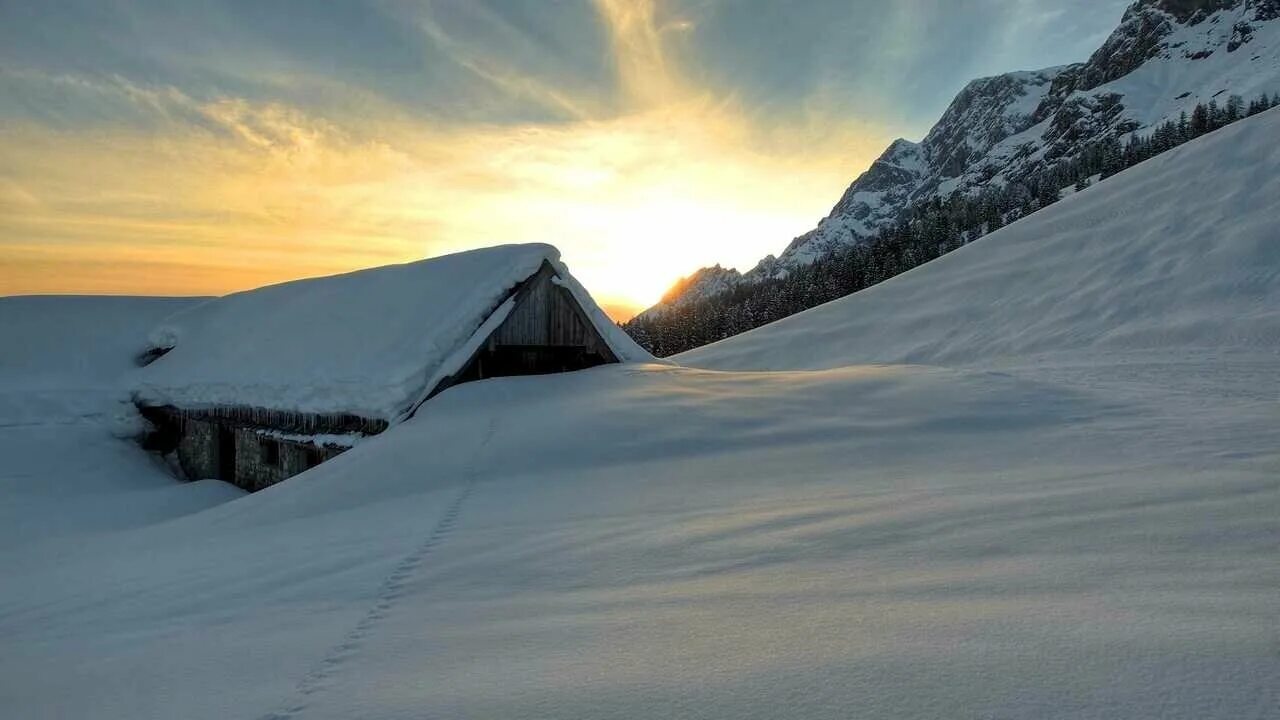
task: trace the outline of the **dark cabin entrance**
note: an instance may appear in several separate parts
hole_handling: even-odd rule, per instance
[[[236,449],[234,428],[219,426],[217,430],[217,479],[234,484],[236,479]]]
[[[460,372],[438,385],[432,395],[459,383],[496,377],[558,373],[585,369],[619,361],[570,289],[565,286],[550,263],[544,262],[538,272],[522,283],[513,293],[515,304],[507,318],[494,330]]]
[[[553,347],[503,345],[483,349],[477,354],[475,371],[477,378],[546,374],[580,370],[603,364],[607,361],[598,353],[588,351],[587,347]]]

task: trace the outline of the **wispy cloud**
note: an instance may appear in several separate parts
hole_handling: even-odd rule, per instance
[[[141,0],[127,14],[85,4],[105,36],[81,26],[72,35],[85,49],[66,47],[59,56],[29,41],[56,26],[0,29],[0,107],[0,293],[85,291],[210,293],[504,242],[554,242],[597,296],[614,305],[639,306],[654,300],[681,274],[714,262],[745,266],[812,226],[847,183],[884,147],[903,117],[881,111],[899,85],[918,84],[922,93],[951,81],[918,72],[922,41],[937,44],[947,21],[929,14],[951,6],[814,4],[805,11],[704,0],[609,0],[520,3],[385,3],[309,9],[308,23],[274,15],[272,3],[242,8],[197,4],[183,11]],[[62,14],[33,5],[28,22],[64,23]],[[1041,1],[1006,22],[1034,26]],[[725,72],[740,64],[751,76]]]
[[[424,19],[421,27],[463,65],[505,92],[549,103],[568,115],[557,122],[506,124],[431,122],[392,115],[340,123],[286,104],[223,96],[199,100],[172,86],[148,86],[119,77],[50,76],[47,81],[122,100],[152,117],[142,128],[108,125],[81,132],[11,122],[0,155],[7,172],[5,198],[13,210],[0,221],[0,245],[10,260],[0,292],[61,291],[119,281],[121,290],[217,292],[262,282],[402,260],[498,242],[543,241],[558,244],[578,272],[606,302],[635,307],[652,301],[682,272],[712,261],[747,264],[817,217],[851,167],[868,160],[884,140],[883,133],[853,121],[824,131],[844,142],[838,156],[754,123],[730,97],[690,83],[666,46],[668,34],[691,32],[691,24],[677,18],[661,24],[654,3],[601,1],[597,5],[620,91],[614,104],[576,98],[574,88],[556,88],[452,41],[441,27]]]

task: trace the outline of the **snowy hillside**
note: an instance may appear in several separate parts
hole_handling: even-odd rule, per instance
[[[0,358],[0,381],[65,388],[68,383],[92,386],[114,379],[136,366],[136,354],[146,346],[146,338],[152,327],[168,316],[203,302],[206,298],[149,298],[98,296],[19,296],[0,298],[0,335],[8,341]]]
[[[157,463],[91,420],[0,427],[0,714],[7,717],[182,718],[736,718],[1272,719],[1280,705],[1276,540],[1280,533],[1280,246],[1276,241],[1280,112],[1271,110],[1068,197],[1057,206],[878,287],[682,358],[704,367],[827,368],[814,371],[737,372],[653,364],[608,365],[577,373],[480,381],[449,388],[409,420],[329,461],[259,493],[243,496],[215,483],[177,484]],[[70,332],[65,352],[87,346]]]
[[[140,429],[137,416],[128,400],[128,386],[138,369],[136,360],[151,328],[170,315],[203,302],[205,298],[168,298],[32,296],[0,298],[0,459],[0,554],[31,559],[39,546],[56,553],[74,553],[87,537],[169,519],[242,494],[222,483],[175,484],[173,476],[131,442],[118,439]],[[0,683],[0,716],[32,717],[29,707],[13,707],[7,687]],[[4,584],[7,592],[21,573],[14,572]]]
[[[84,416],[102,416],[128,397],[121,380],[137,370],[137,355],[145,348],[148,331],[166,317],[202,302],[205,298],[150,298],[67,296],[0,297],[0,426],[43,422],[48,416],[73,421]]]
[[[1031,72],[1017,72],[973,81],[963,89],[921,143],[897,139],[870,168],[851,184],[826,218],[813,230],[794,239],[778,257],[769,256],[736,280],[748,282],[780,275],[849,244],[861,242],[893,224],[907,207],[958,192],[972,196],[986,189],[1004,187],[1072,159],[1103,140],[1143,133],[1211,101],[1223,106],[1233,94],[1247,102],[1259,95],[1280,93],[1280,7],[1272,0],[1140,0],[1128,8],[1118,28],[1086,62]],[[691,302],[718,291],[726,282],[717,276],[715,288],[691,282],[680,295],[664,299],[665,307]]]
[[[676,356],[680,363],[720,369],[777,370],[827,368],[866,362],[962,364],[1065,350],[1145,350],[1170,346],[1274,352],[1280,345],[1280,209],[1280,110],[1271,110],[1149,160],[965,247],[866,290],[735,337]]]

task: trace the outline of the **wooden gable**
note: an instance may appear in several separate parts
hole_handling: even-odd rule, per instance
[[[493,377],[545,374],[578,370],[620,361],[614,353],[571,291],[559,283],[555,267],[544,261],[537,272],[519,285],[513,293],[514,305],[507,317],[485,340],[461,371],[442,382],[431,392],[432,396],[456,384]]]
[[[556,270],[545,260],[538,272],[523,283],[515,294],[515,306],[505,320],[490,336],[485,345],[489,349],[505,346],[579,347],[590,353],[598,354],[606,362],[619,362],[569,289],[556,283]]]

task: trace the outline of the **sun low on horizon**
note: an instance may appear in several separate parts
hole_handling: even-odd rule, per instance
[[[815,225],[849,184],[896,135],[919,135],[949,89],[986,66],[977,63],[924,79],[912,69],[929,60],[945,17],[929,18],[919,5],[838,8],[851,44],[801,42],[814,31],[772,4],[643,0],[539,3],[359,3],[307,8],[305,20],[285,4],[151,3],[5,6],[0,40],[0,295],[44,293],[206,295],[508,243],[551,243],[604,308],[619,321],[654,303],[678,278],[716,263],[745,270]],[[1022,4],[991,32],[995,50],[982,56],[993,68],[1028,54],[1030,44],[1009,29],[1053,23],[1051,5]],[[59,22],[76,12],[86,20],[70,35]],[[829,15],[811,11],[803,22],[830,25]]]

